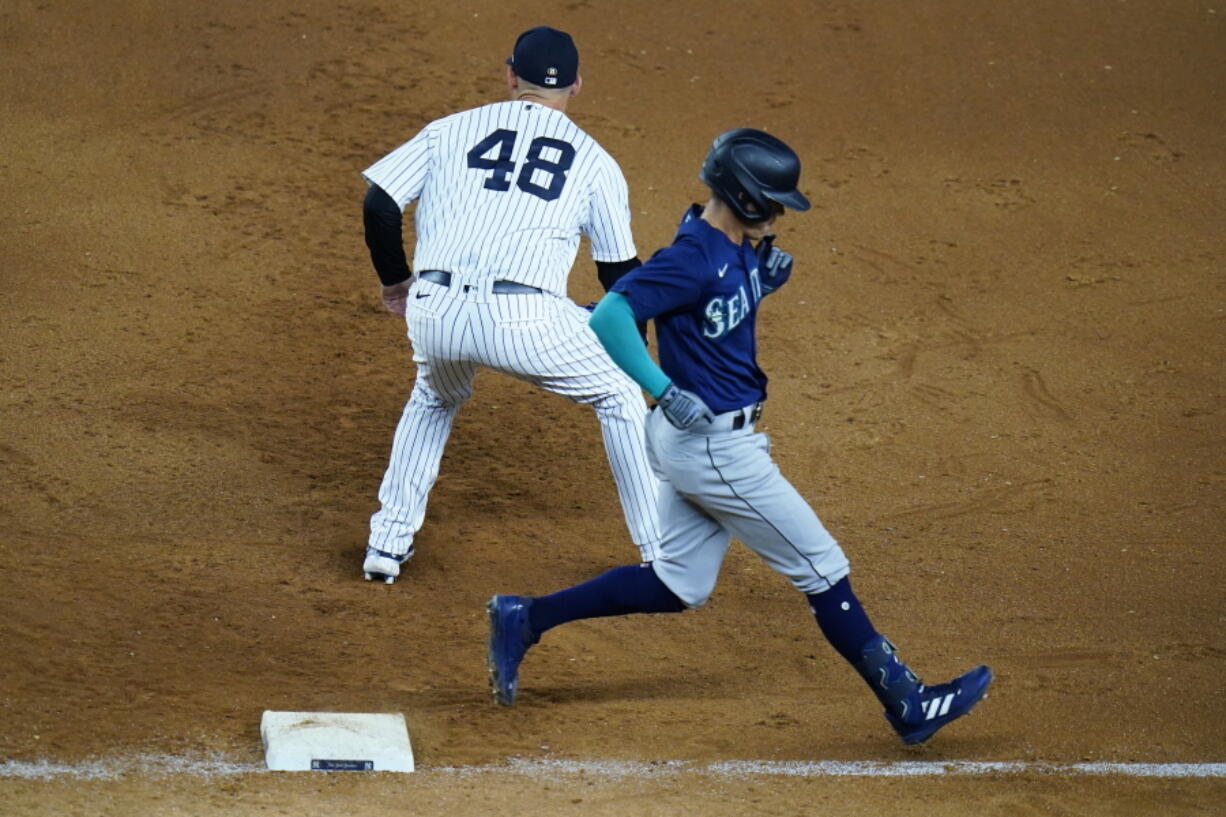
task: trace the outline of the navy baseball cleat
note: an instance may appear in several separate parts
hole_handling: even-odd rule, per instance
[[[968,713],[985,695],[992,678],[991,670],[986,665],[980,665],[948,683],[937,686],[925,686],[898,656],[894,644],[879,634],[863,647],[861,660],[854,665],[886,708],[885,717],[907,745],[922,743],[951,721]]]
[[[411,546],[406,554],[393,554],[368,546],[363,566],[363,573],[366,581],[382,580],[385,584],[392,584],[400,574],[400,566],[406,562],[414,555],[415,549]]]
[[[885,716],[904,742],[909,745],[923,743],[940,729],[959,717],[967,714],[985,695],[993,676],[989,667],[981,665],[947,683],[931,687],[920,685],[905,701],[900,715],[896,715],[887,710]]]
[[[529,597],[509,595],[494,595],[487,605],[490,627],[487,658],[490,683],[496,702],[505,706],[513,705],[516,696],[519,665],[528,649],[540,639],[531,632],[528,612],[533,600]]]

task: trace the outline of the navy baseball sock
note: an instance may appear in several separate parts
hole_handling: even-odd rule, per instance
[[[686,609],[684,604],[657,576],[648,563],[614,568],[589,581],[546,596],[534,598],[529,610],[530,625],[536,635],[566,622],[581,619],[638,613],[680,612]]]
[[[845,577],[827,591],[807,595],[811,609],[821,630],[829,642],[849,663],[856,665],[863,659],[862,651],[866,644],[879,635],[873,626],[850,585],[849,577]]]

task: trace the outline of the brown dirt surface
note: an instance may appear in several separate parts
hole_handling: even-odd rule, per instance
[[[1224,762],[1226,350],[1226,7],[1186,0],[876,3],[731,0],[562,4],[550,13],[528,2],[56,2],[9,0],[0,7],[0,276],[0,814],[707,815],[773,814],[1209,815],[1226,811],[1224,780],[1044,773],[1042,764]],[[797,255],[797,274],[763,309],[760,359],[773,380],[764,422],[781,467],[844,545],[868,611],[914,666],[933,679],[989,662],[998,676],[989,699],[923,749],[901,747],[858,678],[823,641],[799,595],[742,547],[734,547],[710,605],[692,614],[580,622],[550,633],[523,665],[521,702],[509,710],[491,703],[484,670],[484,602],[493,592],[548,592],[633,560],[591,411],[487,373],[458,419],[414,562],[391,588],[361,582],[359,562],[394,426],[414,376],[402,323],[382,311],[360,228],[361,170],[435,117],[503,97],[502,62],[519,30],[544,21],[572,31],[582,51],[585,86],[570,113],[619,159],[630,184],[640,255],[666,243],[684,206],[702,195],[696,170],[714,134],[741,124],[772,130],[798,148],[814,210],[782,220],[779,243]],[[258,774],[262,711],[405,712],[421,772],[408,775]],[[716,774],[712,764],[733,760],[1030,763],[1018,772],[918,777]],[[208,759],[233,766],[211,773],[140,770],[140,758]],[[580,254],[571,294],[583,303],[600,293],[589,258]],[[110,763],[128,771],[91,777],[81,771]]]

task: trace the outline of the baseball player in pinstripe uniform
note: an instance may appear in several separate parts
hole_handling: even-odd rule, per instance
[[[733,537],[741,540],[804,594],[825,638],[864,679],[885,708],[886,719],[906,744],[920,743],[957,718],[967,714],[985,694],[993,674],[983,664],[944,684],[927,686],[899,659],[892,644],[876,630],[851,587],[848,558],[811,508],[773,462],[767,436],[754,430],[766,397],[767,378],[756,362],[756,315],[762,300],[789,280],[793,257],[774,245],[770,229],[785,209],[808,210],[809,202],[798,189],[800,161],[788,145],[761,131],[743,128],[727,132],[714,141],[699,175],[711,190],[708,201],[687,211],[673,243],[617,282],[595,310],[590,323],[615,360],[659,401],[647,422],[648,449],[661,480],[660,511],[665,536],[652,563],[616,568],[582,584],[542,597],[499,595],[490,600],[489,674],[496,700],[507,706],[515,700],[519,663],[544,632],[572,620],[633,613],[669,613],[702,606],[712,594],[721,564]],[[637,340],[636,321],[657,319],[659,366]]]
[[[627,184],[617,162],[564,112],[581,87],[576,46],[568,34],[542,25],[522,33],[505,70],[511,99],[439,118],[362,173],[369,186],[363,206],[366,241],[383,287],[383,302],[390,311],[405,316],[417,368],[416,380],[394,436],[390,461],[379,491],[380,508],[372,517],[363,571],[366,579],[392,583],[411,555],[456,412],[469,395],[479,366],[506,373],[595,409],[627,525],[643,561],[651,561],[660,539],[655,480],[644,449],[646,405],[638,386],[613,363],[587,324],[588,311],[567,298],[567,280],[583,233],[588,235],[599,278],[606,289],[638,263],[631,231]],[[402,245],[402,212],[415,200],[416,243],[411,274]]]

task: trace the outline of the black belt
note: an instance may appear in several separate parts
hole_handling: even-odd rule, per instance
[[[733,419],[732,430],[738,430],[748,425],[756,423],[761,416],[764,404],[763,402],[758,402],[752,406],[742,409],[739,415]]]
[[[702,418],[686,429],[689,433],[704,436],[715,436],[743,429],[757,422],[762,413],[764,403],[760,402],[743,408],[717,414],[708,420]],[[658,403],[652,410],[658,409]]]
[[[491,287],[491,292],[497,294],[539,294],[545,292],[540,288],[508,280],[495,280]],[[417,273],[420,279],[430,281],[445,287],[450,287],[452,280],[452,273],[438,270],[423,270]],[[469,291],[473,285],[464,285],[464,291]]]

